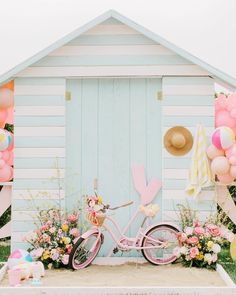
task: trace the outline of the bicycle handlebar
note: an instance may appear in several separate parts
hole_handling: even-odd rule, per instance
[[[110,210],[114,210],[124,207],[126,207],[133,204],[133,201],[131,201],[129,202],[116,207],[111,208],[110,205],[104,205],[104,209],[106,210],[106,209]]]

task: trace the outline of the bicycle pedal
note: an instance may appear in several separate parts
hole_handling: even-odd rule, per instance
[[[117,247],[113,249],[113,254],[115,254],[119,251]]]

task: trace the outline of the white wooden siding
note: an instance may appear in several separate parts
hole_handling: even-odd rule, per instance
[[[21,72],[16,77],[78,77],[119,76],[148,76],[171,75],[180,76],[186,75],[208,76],[207,72],[196,65],[181,57],[172,51],[159,44],[120,22],[112,24],[100,24],[56,50]],[[25,91],[25,85],[22,85],[23,90],[19,89],[19,91]],[[60,86],[57,85],[56,90],[60,92]],[[34,86],[28,90],[34,92]],[[210,93],[211,89],[206,91]],[[44,92],[44,88],[40,91]],[[201,90],[205,93],[205,89]]]
[[[169,128],[179,125],[186,127],[194,135],[197,123],[202,123],[205,129],[207,137],[209,138],[214,128],[214,84],[213,79],[206,77],[163,77],[163,99],[162,108],[163,124],[162,129],[163,137]],[[187,201],[193,209],[197,209],[201,211],[201,218],[204,219],[211,211],[215,209],[215,195],[211,188],[205,190],[199,195],[200,202],[195,201],[185,193],[185,188],[187,184],[188,169],[191,163],[191,151],[185,155],[180,157],[174,156],[167,152],[163,145],[163,219],[167,221],[174,221],[178,219],[175,211],[178,211],[177,204],[183,204],[187,205]],[[185,101],[185,104],[180,101]]]
[[[12,245],[14,249],[21,241],[22,232],[29,230],[34,227],[36,212],[36,207],[43,208],[57,205],[60,198],[64,205],[64,189],[61,183],[63,182],[65,171],[61,161],[65,159],[65,90],[65,79],[57,78],[35,78],[25,79],[17,78],[15,82],[15,136],[13,200],[12,209]],[[62,187],[59,195],[59,184]],[[60,158],[60,163],[57,168],[57,164]],[[54,104],[59,101],[59,105]]]

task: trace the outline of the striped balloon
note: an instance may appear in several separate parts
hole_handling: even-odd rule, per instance
[[[232,146],[235,142],[235,136],[233,131],[231,128],[223,126],[224,127],[220,127],[216,128],[212,135],[212,144],[218,149],[227,149]]]

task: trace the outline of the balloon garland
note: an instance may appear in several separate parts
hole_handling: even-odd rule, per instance
[[[0,182],[5,182],[10,181],[13,177],[13,153],[14,141],[13,134],[9,131],[5,129],[7,124],[13,124],[13,117],[14,95],[14,82],[12,81],[0,88]]]
[[[223,94],[219,95],[215,102],[215,129],[212,135],[212,145],[209,146],[207,150],[207,154],[211,162],[211,169],[213,174],[217,176],[218,180],[223,183],[229,183],[236,179],[236,145],[235,141],[236,129],[236,92],[227,97]]]

